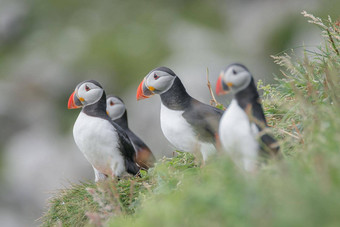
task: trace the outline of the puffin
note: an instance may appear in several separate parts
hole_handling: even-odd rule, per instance
[[[201,102],[195,99],[188,94],[184,86],[178,76],[170,69],[166,67],[159,67],[150,71],[139,85],[136,96],[137,100],[140,100],[148,98],[155,94],[159,94],[161,101],[160,121],[162,131],[167,140],[178,150],[181,151],[194,153],[195,151],[199,151],[202,155],[203,161],[206,161],[209,155],[216,152],[216,143],[218,140],[218,128],[220,119],[224,111]]]
[[[108,95],[106,103],[107,103],[107,113],[111,119],[113,121],[121,127],[126,133],[130,139],[135,149],[136,157],[136,163],[143,169],[147,170],[151,167],[153,167],[156,160],[153,154],[149,148],[135,133],[131,131],[128,125],[127,112],[125,105],[122,99],[117,96],[112,95]]]
[[[227,94],[228,92],[232,92],[234,96],[229,106],[223,115],[219,125],[219,134],[222,147],[225,151],[229,153],[239,166],[250,172],[256,171],[259,165],[259,157],[267,157],[270,155],[276,155],[279,150],[279,146],[277,142],[268,132],[267,127],[268,127],[261,103],[259,95],[252,75],[244,65],[238,63],[234,63],[226,67],[226,69],[221,72],[216,85],[216,94],[219,95]]]
[[[133,145],[125,131],[118,125],[111,120],[106,111],[106,95],[102,86],[96,80],[87,80],[78,84],[73,92],[70,96],[68,102],[68,109],[82,108],[82,109],[73,127],[73,135],[76,145],[93,167],[95,175],[95,181],[104,180],[110,176],[119,178],[125,171],[136,176],[139,172],[139,168],[135,161],[135,153]]]

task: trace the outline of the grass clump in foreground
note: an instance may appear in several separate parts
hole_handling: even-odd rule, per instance
[[[164,158],[157,163],[155,167],[147,172],[141,170],[141,178],[129,177],[125,177],[118,181],[110,179],[98,183],[90,182],[83,182],[77,185],[71,185],[70,188],[60,190],[56,192],[49,202],[50,206],[48,210],[40,220],[43,226],[53,226],[57,225],[68,226],[82,226],[88,224],[92,224],[96,226],[101,226],[108,219],[112,216],[125,216],[133,214],[136,208],[140,208],[140,203],[148,194],[155,193],[168,193],[177,188],[180,181],[180,176],[184,173],[195,172],[198,168],[194,156],[188,153],[178,152],[177,156],[173,158]]]
[[[317,52],[304,51],[304,55],[300,58],[293,54],[274,57],[275,61],[282,66],[282,79],[277,78],[277,84],[270,86],[259,83],[259,88],[264,92],[263,104],[268,120],[281,144],[281,148],[284,158],[279,161],[271,161],[255,175],[246,174],[236,167],[226,155],[218,154],[200,169],[192,155],[183,153],[172,159],[164,159],[140,179],[128,179],[117,182],[107,182],[107,186],[79,185],[63,191],[51,200],[51,207],[43,219],[43,225],[53,225],[59,222],[66,226],[71,225],[84,225],[90,222],[95,225],[118,226],[285,226],[338,226],[340,222],[340,69],[339,45],[340,41],[339,24],[328,19],[327,24],[311,15],[303,13],[311,22],[321,28],[325,43]]]

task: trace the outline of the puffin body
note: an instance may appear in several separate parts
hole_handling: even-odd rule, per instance
[[[156,160],[150,149],[148,147],[136,134],[131,131],[128,125],[127,112],[124,102],[119,97],[111,95],[107,95],[107,112],[110,118],[124,130],[128,136],[132,143],[134,147],[136,155],[136,161],[138,165],[145,169],[148,169],[153,166]]]
[[[79,83],[69,99],[68,108],[73,109],[83,107],[74,125],[73,132],[74,139],[78,147],[94,168],[96,181],[105,179],[109,176],[118,177],[122,175],[125,171],[134,175],[138,173],[139,169],[134,160],[134,149],[128,137],[122,128],[113,122],[111,120],[106,113],[106,96],[104,91],[99,83],[93,80],[90,80]]]
[[[216,151],[215,146],[219,121],[224,111],[202,103],[193,98],[187,93],[185,88],[180,80],[174,72],[168,68],[164,67],[160,67],[151,71],[144,79],[139,86],[137,93],[137,100],[147,98],[154,94],[159,94],[161,98],[161,112],[160,114],[161,128],[164,135],[171,144],[178,150],[188,152],[201,151],[204,161],[212,153]]]
[[[162,103],[161,108],[160,116],[161,128],[164,135],[171,144],[179,150],[189,152],[193,150],[197,140],[193,129],[188,122],[184,119],[183,115],[184,111],[172,110],[168,108]],[[183,136],[178,136],[180,134]]]
[[[258,163],[258,158],[260,154],[265,155],[278,153],[279,147],[275,139],[264,131],[267,125],[254,80],[252,76],[246,67],[240,64],[230,64],[221,74],[216,85],[216,93],[219,95],[225,94],[231,90],[234,94],[234,98],[220,121],[219,132],[221,143],[225,151],[231,154],[232,158],[247,171],[252,171],[256,170]]]
[[[104,119],[96,117],[89,116],[85,113],[81,112],[78,117],[74,125],[73,132],[75,142],[86,158],[92,165],[94,169],[108,176],[120,176],[125,170],[124,159],[120,152],[119,145],[119,137],[117,132],[110,122]]]
[[[236,159],[242,159],[242,164],[247,171],[253,171],[256,167],[256,161],[258,154],[259,145],[256,139],[256,136],[259,131],[254,123],[250,123],[248,117],[246,113],[238,104],[234,99],[228,107],[228,109],[222,117],[220,124],[219,134],[222,146],[227,152],[237,151],[239,153],[235,154],[231,153],[231,155],[234,155]]]

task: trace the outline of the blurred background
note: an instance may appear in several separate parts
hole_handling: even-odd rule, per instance
[[[334,20],[339,18],[340,0],[231,0],[227,1],[179,0],[165,1],[151,0],[147,1],[129,0],[124,1],[112,0],[91,1],[77,0],[70,1],[34,0],[0,0],[0,123],[1,128],[0,147],[0,226],[38,226],[37,219],[41,216],[47,205],[47,199],[52,196],[55,190],[80,181],[94,180],[93,170],[73,141],[72,128],[80,110],[67,110],[67,99],[79,82],[88,79],[94,79],[100,82],[108,94],[115,94],[121,96],[127,105],[130,126],[149,146],[157,158],[172,155],[173,150],[161,132],[159,122],[160,101],[158,96],[136,103],[135,96],[138,85],[145,75],[153,68],[164,65],[174,70],[181,79],[190,95],[207,104],[211,98],[206,85],[206,73],[208,68],[213,87],[221,69],[233,62],[241,62],[247,65],[257,79],[262,79],[266,83],[273,83],[273,74],[280,72],[269,56],[293,49],[301,52],[303,44],[311,49],[320,43],[320,31],[313,26],[309,25],[300,13],[303,9],[325,19],[329,14]],[[218,100],[226,105],[227,100],[223,98]]]

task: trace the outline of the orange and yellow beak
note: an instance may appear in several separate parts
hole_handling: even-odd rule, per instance
[[[231,87],[232,84],[231,83],[228,83],[228,85],[224,83],[223,78],[222,80],[223,74],[224,73],[221,73],[217,81],[216,86],[216,90],[215,90],[217,95],[222,95],[227,94],[230,90],[229,85],[230,84]]]
[[[145,79],[143,79],[143,80],[139,85],[137,90],[136,99],[138,100],[145,99],[150,97],[155,94],[153,93],[154,89],[153,87],[147,87],[145,84]]]
[[[82,106],[81,102],[80,101],[76,95],[75,97],[75,90],[70,96],[68,102],[68,109],[74,109],[81,108]]]

